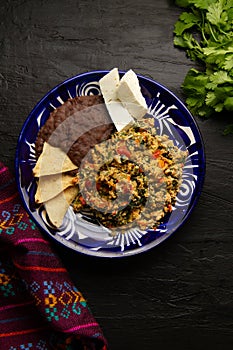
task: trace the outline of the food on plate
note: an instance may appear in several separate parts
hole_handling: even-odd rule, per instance
[[[44,145],[43,150],[39,157],[35,166],[33,169],[33,173],[35,177],[39,177],[49,175],[59,174],[65,172],[77,169],[77,167],[70,159],[65,152],[60,149],[61,148],[51,146],[49,143],[45,142]]]
[[[73,175],[68,172],[69,173],[62,173],[50,175],[40,176],[38,180],[37,188],[35,196],[35,202],[38,203],[43,203],[56,196],[67,188],[75,185],[77,180],[76,179]]]
[[[114,123],[118,131],[122,130],[124,127],[135,120],[142,118],[148,111],[148,108],[145,100],[142,94],[138,79],[135,73],[131,70],[126,72],[120,80],[120,78],[117,67],[111,70],[111,71],[101,78],[99,82],[102,95],[108,111],[110,116]]]
[[[37,160],[35,167],[33,169],[33,174],[37,179],[37,190],[35,196],[35,203],[39,204],[44,203],[45,208],[51,223],[58,228],[70,204],[77,194],[76,181],[76,173],[83,157],[95,144],[108,138],[115,129],[113,124],[106,110],[102,96],[92,96],[83,96],[68,100],[64,104],[53,111],[44,125],[39,131],[35,145]],[[77,138],[77,130],[78,128],[80,137]],[[67,194],[64,198],[62,191]],[[61,209],[57,210],[58,205]],[[89,127],[93,124],[93,128]]]
[[[134,121],[134,119],[127,109],[123,105],[119,99],[117,92],[120,82],[120,77],[117,68],[114,68],[108,73],[102,77],[99,81],[100,88],[104,99],[105,104],[111,118],[114,123],[117,130],[119,131],[123,129],[129,123]]]
[[[110,72],[104,75],[99,81],[100,88],[104,99],[105,103],[106,104],[111,101],[117,101],[118,99],[117,93],[117,89],[119,85],[120,81],[120,77],[117,68],[113,68]]]
[[[187,153],[178,149],[167,136],[158,136],[154,127],[154,118],[147,118],[137,122],[121,131],[113,134],[110,140],[95,146],[89,153],[89,157],[85,158],[84,162],[81,169],[78,174],[78,186],[81,190],[72,204],[75,212],[89,209],[105,227],[118,230],[135,227],[145,230],[147,228],[155,228],[161,221],[165,214],[172,211],[172,207],[175,203],[177,194],[181,183],[182,174],[182,170]],[[117,186],[120,185],[117,192]],[[120,201],[117,200],[120,195]]]
[[[148,109],[146,102],[141,92],[141,90],[138,79],[135,73],[131,70],[128,70],[124,75],[120,81],[120,83],[118,87],[117,92],[118,99],[122,102],[123,106],[127,109],[134,119],[140,119],[147,113]]]
[[[99,81],[101,95],[80,96],[70,99],[53,111],[38,133],[35,145],[37,160],[33,173],[37,181],[37,188],[35,196],[35,203],[43,204],[51,223],[58,228],[62,225],[63,219],[70,205],[76,213],[85,210],[93,216],[103,225],[111,229],[113,233],[118,229],[123,233],[128,228],[137,227],[143,230],[147,228],[155,229],[166,214],[172,211],[182,180],[182,170],[187,153],[178,149],[166,135],[158,136],[154,124],[154,118],[149,115],[146,102],[141,92],[140,87],[136,74],[130,69],[120,80],[118,69],[114,68]]]
[[[79,166],[82,159],[89,150],[96,144],[108,138],[115,129],[106,109],[104,102],[103,97],[99,95],[92,95],[88,96],[82,96],[68,99],[67,101],[53,111],[51,113],[45,123],[39,131],[35,144],[36,154],[38,156],[42,153],[44,142],[49,142],[52,146],[60,148],[64,151],[75,165]],[[95,127],[90,127],[90,125],[94,125],[95,122]],[[76,137],[79,133],[80,137]]]
[[[62,192],[60,193],[56,196],[44,202],[45,209],[48,215],[50,222],[56,227],[60,227],[62,224],[65,215],[70,205],[76,196],[78,192],[78,188],[75,186],[71,186],[73,187],[69,187]]]

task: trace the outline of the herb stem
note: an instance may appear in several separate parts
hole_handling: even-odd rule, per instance
[[[209,21],[208,24],[208,26],[212,36],[215,42],[218,42],[217,38],[216,38],[211,25]]]
[[[204,29],[205,27],[205,20],[204,15],[205,14],[201,13],[202,17],[202,25],[200,27],[202,35],[203,38],[206,44],[208,44],[208,40],[206,38]]]

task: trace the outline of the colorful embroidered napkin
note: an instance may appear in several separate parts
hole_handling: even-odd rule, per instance
[[[32,350],[63,349],[103,350],[107,349],[106,341],[98,324],[91,313],[81,292],[76,288],[58,257],[53,251],[50,242],[41,233],[23,208],[18,194],[14,179],[4,165],[0,162],[0,350]]]

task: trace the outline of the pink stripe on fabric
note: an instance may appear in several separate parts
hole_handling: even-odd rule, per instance
[[[85,328],[97,326],[99,327],[99,324],[97,323],[88,323],[88,324],[77,326],[63,331],[66,333],[73,332],[73,331]]]
[[[25,306],[27,305],[34,304],[34,303],[33,301],[29,301],[29,302],[14,304],[4,306],[0,307],[0,311],[1,311],[17,307]]]
[[[18,244],[26,242],[41,242],[47,244],[49,244],[49,242],[41,238],[23,238],[25,239],[21,239],[17,240],[15,244],[17,245]]]
[[[1,170],[0,168],[0,174],[6,171],[7,169],[8,168],[4,166]]]

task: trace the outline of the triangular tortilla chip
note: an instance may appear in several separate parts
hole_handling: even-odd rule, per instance
[[[35,198],[35,202],[38,203],[42,203],[47,201],[56,196],[67,188],[71,186],[73,186],[77,183],[76,178],[68,174],[52,174],[54,175],[49,175],[41,176],[38,181],[37,192],[36,190]]]
[[[43,151],[39,157],[33,171],[34,176],[37,177],[48,175],[57,174],[77,169],[77,167],[70,159],[65,152],[63,152],[60,148],[51,146],[51,145],[46,142],[45,142],[43,147]]]
[[[65,215],[70,205],[78,193],[78,188],[77,186],[73,186],[68,188],[64,191],[59,194],[48,201],[44,203],[45,208],[49,218],[52,224],[57,228],[61,226]]]

